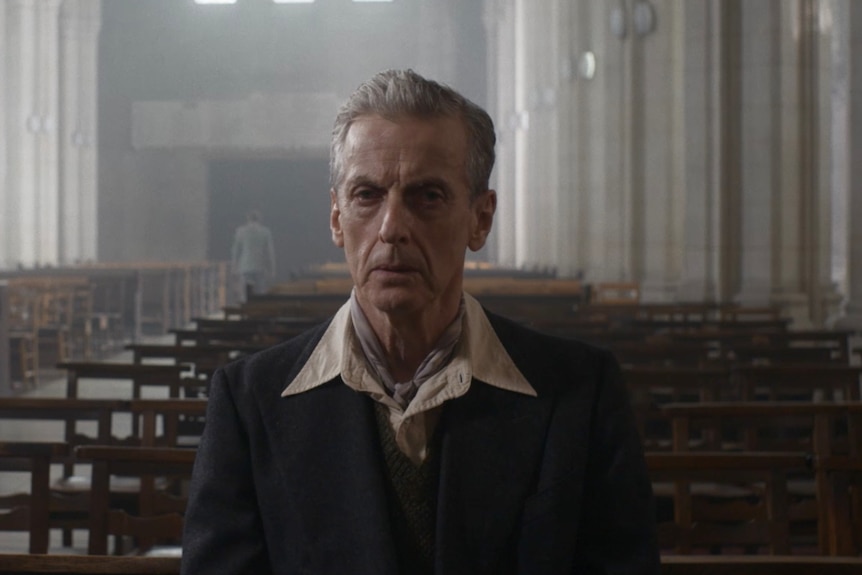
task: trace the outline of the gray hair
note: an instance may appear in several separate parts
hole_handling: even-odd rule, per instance
[[[332,134],[330,152],[330,183],[334,189],[341,183],[343,164],[343,151],[348,132],[354,121],[363,116],[375,115],[390,119],[406,116],[427,119],[446,117],[460,118],[465,126],[468,138],[467,168],[472,200],[487,189],[495,160],[494,148],[496,140],[493,122],[486,111],[451,88],[423,77],[410,69],[404,70],[387,70],[379,73],[358,87],[338,111]]]

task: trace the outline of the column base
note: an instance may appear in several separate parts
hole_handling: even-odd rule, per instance
[[[781,292],[772,294],[769,304],[778,307],[781,311],[781,316],[790,318],[792,322],[789,327],[791,330],[810,329],[815,327],[812,321],[808,295],[803,292]]]
[[[709,303],[717,301],[717,293],[716,286],[703,280],[690,279],[680,282],[677,287],[675,301],[680,302],[699,302]]]
[[[677,301],[677,288],[676,284],[665,282],[648,280],[642,283],[640,287],[640,298],[642,303],[672,303]]]
[[[767,307],[772,305],[772,295],[770,283],[765,281],[761,283],[753,282],[743,286],[739,293],[733,298],[734,302],[746,307]]]
[[[831,329],[862,332],[862,305],[851,302],[846,302],[840,312],[828,318],[826,322],[827,327]]]

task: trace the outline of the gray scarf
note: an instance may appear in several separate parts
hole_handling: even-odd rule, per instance
[[[383,348],[355,297],[355,289],[350,296],[350,311],[354,328],[366,358],[376,373],[379,380],[393,399],[405,410],[424,382],[444,369],[451,359],[461,335],[465,308],[464,299],[462,295],[458,313],[454,321],[446,328],[430,353],[422,362],[411,380],[404,382],[396,382],[388,369]]]

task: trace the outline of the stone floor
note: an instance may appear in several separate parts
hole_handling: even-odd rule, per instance
[[[63,422],[54,422],[0,420],[0,439],[10,441],[61,441],[63,437]],[[99,385],[88,385],[86,378],[80,382],[80,397],[93,398],[131,398],[131,383],[127,381],[105,382],[100,380]],[[63,372],[53,371],[40,373],[40,384],[37,389],[25,392],[20,395],[32,397],[63,397],[65,393],[65,381]],[[85,554],[88,542],[86,530],[75,530],[72,548],[62,546],[60,530],[52,530],[49,553]],[[0,477],[0,495],[29,492],[29,473],[1,472]],[[14,532],[0,532],[0,553],[28,553],[29,534]],[[129,414],[119,414],[114,418],[113,435],[120,437],[128,436],[131,431],[131,420]],[[167,391],[145,387],[142,392],[143,397],[167,397]],[[122,352],[104,360],[108,361],[131,362],[131,352]],[[90,434],[94,433],[96,423],[78,423],[80,431]],[[52,479],[59,478],[62,471],[60,464],[52,466]],[[167,338],[152,338],[148,343],[168,343],[172,335]],[[75,474],[88,474],[88,466],[78,466]]]

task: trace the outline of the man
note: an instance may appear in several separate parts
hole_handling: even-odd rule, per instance
[[[271,231],[260,222],[260,217],[257,211],[250,211],[247,216],[247,223],[237,228],[232,248],[232,260],[234,272],[238,274],[241,282],[240,300],[245,301],[249,293],[264,293],[267,289],[267,278],[275,274],[275,258]]]
[[[328,323],[281,345],[223,368],[213,378],[205,433],[200,444],[186,517],[183,566],[184,574],[355,574],[594,573],[657,574],[658,570],[652,498],[638,435],[616,363],[609,353],[582,344],[541,335],[487,312],[462,289],[464,251],[481,249],[492,226],[497,194],[487,186],[494,159],[494,126],[485,112],[452,90],[407,71],[387,71],[364,83],[341,109],[336,120],[331,149],[331,230],[334,243],[343,248],[355,286],[350,299]]]

